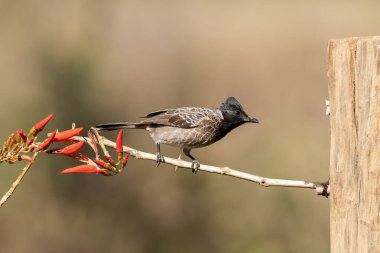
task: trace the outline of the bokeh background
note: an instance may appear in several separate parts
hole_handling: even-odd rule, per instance
[[[325,100],[328,96],[325,59],[327,39],[356,36],[379,35],[379,1],[115,1],[9,1],[0,0],[0,141],[5,140],[10,133],[19,128],[29,129],[34,123],[54,111],[56,116],[49,126],[49,130],[70,128],[73,122],[87,128],[95,124],[122,121],[132,121],[152,110],[191,105],[217,107],[228,96],[237,96],[247,112],[261,120],[259,125],[244,125],[213,146],[192,151],[202,163],[230,167],[268,177],[325,181],[328,177],[329,151],[329,120],[325,113]],[[90,175],[60,175],[59,170],[77,164],[66,157],[40,157],[15,194],[0,211],[0,243],[2,252],[245,252],[329,252],[329,202],[310,190],[261,187],[251,183],[227,177],[202,173],[194,175],[188,170],[176,170],[165,164],[158,168],[150,161],[131,160],[125,173],[114,177]],[[126,144],[145,151],[155,152],[155,146],[145,131],[130,131],[126,132]],[[0,164],[0,191],[5,192],[19,173],[22,165]],[[164,147],[163,154],[176,157],[180,153],[176,148]]]

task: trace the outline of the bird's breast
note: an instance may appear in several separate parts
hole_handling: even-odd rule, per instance
[[[149,131],[150,135],[155,142],[174,146],[182,148],[197,148],[209,145],[220,139],[221,138],[217,138],[217,129],[215,128],[204,126],[203,128],[202,126],[191,128],[180,128],[168,126],[164,126],[162,127],[148,127],[147,130]]]

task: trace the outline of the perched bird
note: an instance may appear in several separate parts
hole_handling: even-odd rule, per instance
[[[230,97],[216,109],[211,109],[200,107],[185,107],[174,109],[167,109],[150,113],[146,115],[142,121],[137,123],[132,123],[126,122],[102,124],[94,127],[99,130],[115,130],[124,128],[133,129],[143,129],[147,130],[157,146],[157,166],[164,161],[164,157],[160,151],[160,144],[165,144],[175,146],[183,149],[183,153],[187,156],[192,159],[192,169],[195,174],[200,165],[199,163],[189,152],[194,148],[200,148],[214,143],[222,138],[233,129],[245,123],[258,123],[258,120],[247,115],[238,101],[234,97]]]

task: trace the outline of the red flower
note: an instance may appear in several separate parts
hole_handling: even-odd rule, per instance
[[[57,132],[57,130],[56,130],[45,140],[40,145],[35,151],[36,152],[47,149],[49,147],[53,140]]]
[[[75,153],[79,151],[84,145],[85,143],[84,141],[80,141],[80,142],[75,143],[68,146],[64,147],[63,148],[50,151],[49,152],[49,153],[65,155],[70,156]]]
[[[87,164],[85,165],[81,165],[69,168],[62,171],[61,170],[61,174],[79,173],[86,173],[95,174],[99,173],[102,174],[106,174],[106,172],[97,168],[97,167],[93,165],[89,165]]]
[[[118,134],[116,141],[116,149],[117,153],[123,153],[123,130],[121,129]]]
[[[64,131],[57,133],[53,141],[56,142],[66,141],[73,137],[81,134],[84,129],[85,128],[74,128],[76,129],[72,129]]]
[[[29,133],[34,135],[43,130],[44,128],[50,120],[51,120],[54,115],[53,113],[51,114],[39,122],[35,124],[32,128]]]

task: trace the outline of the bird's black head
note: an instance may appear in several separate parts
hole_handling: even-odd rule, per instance
[[[227,132],[245,123],[258,123],[260,122],[256,119],[247,115],[243,109],[243,108],[239,102],[233,97],[230,97],[226,99],[226,100],[219,108],[224,118],[224,128]]]

